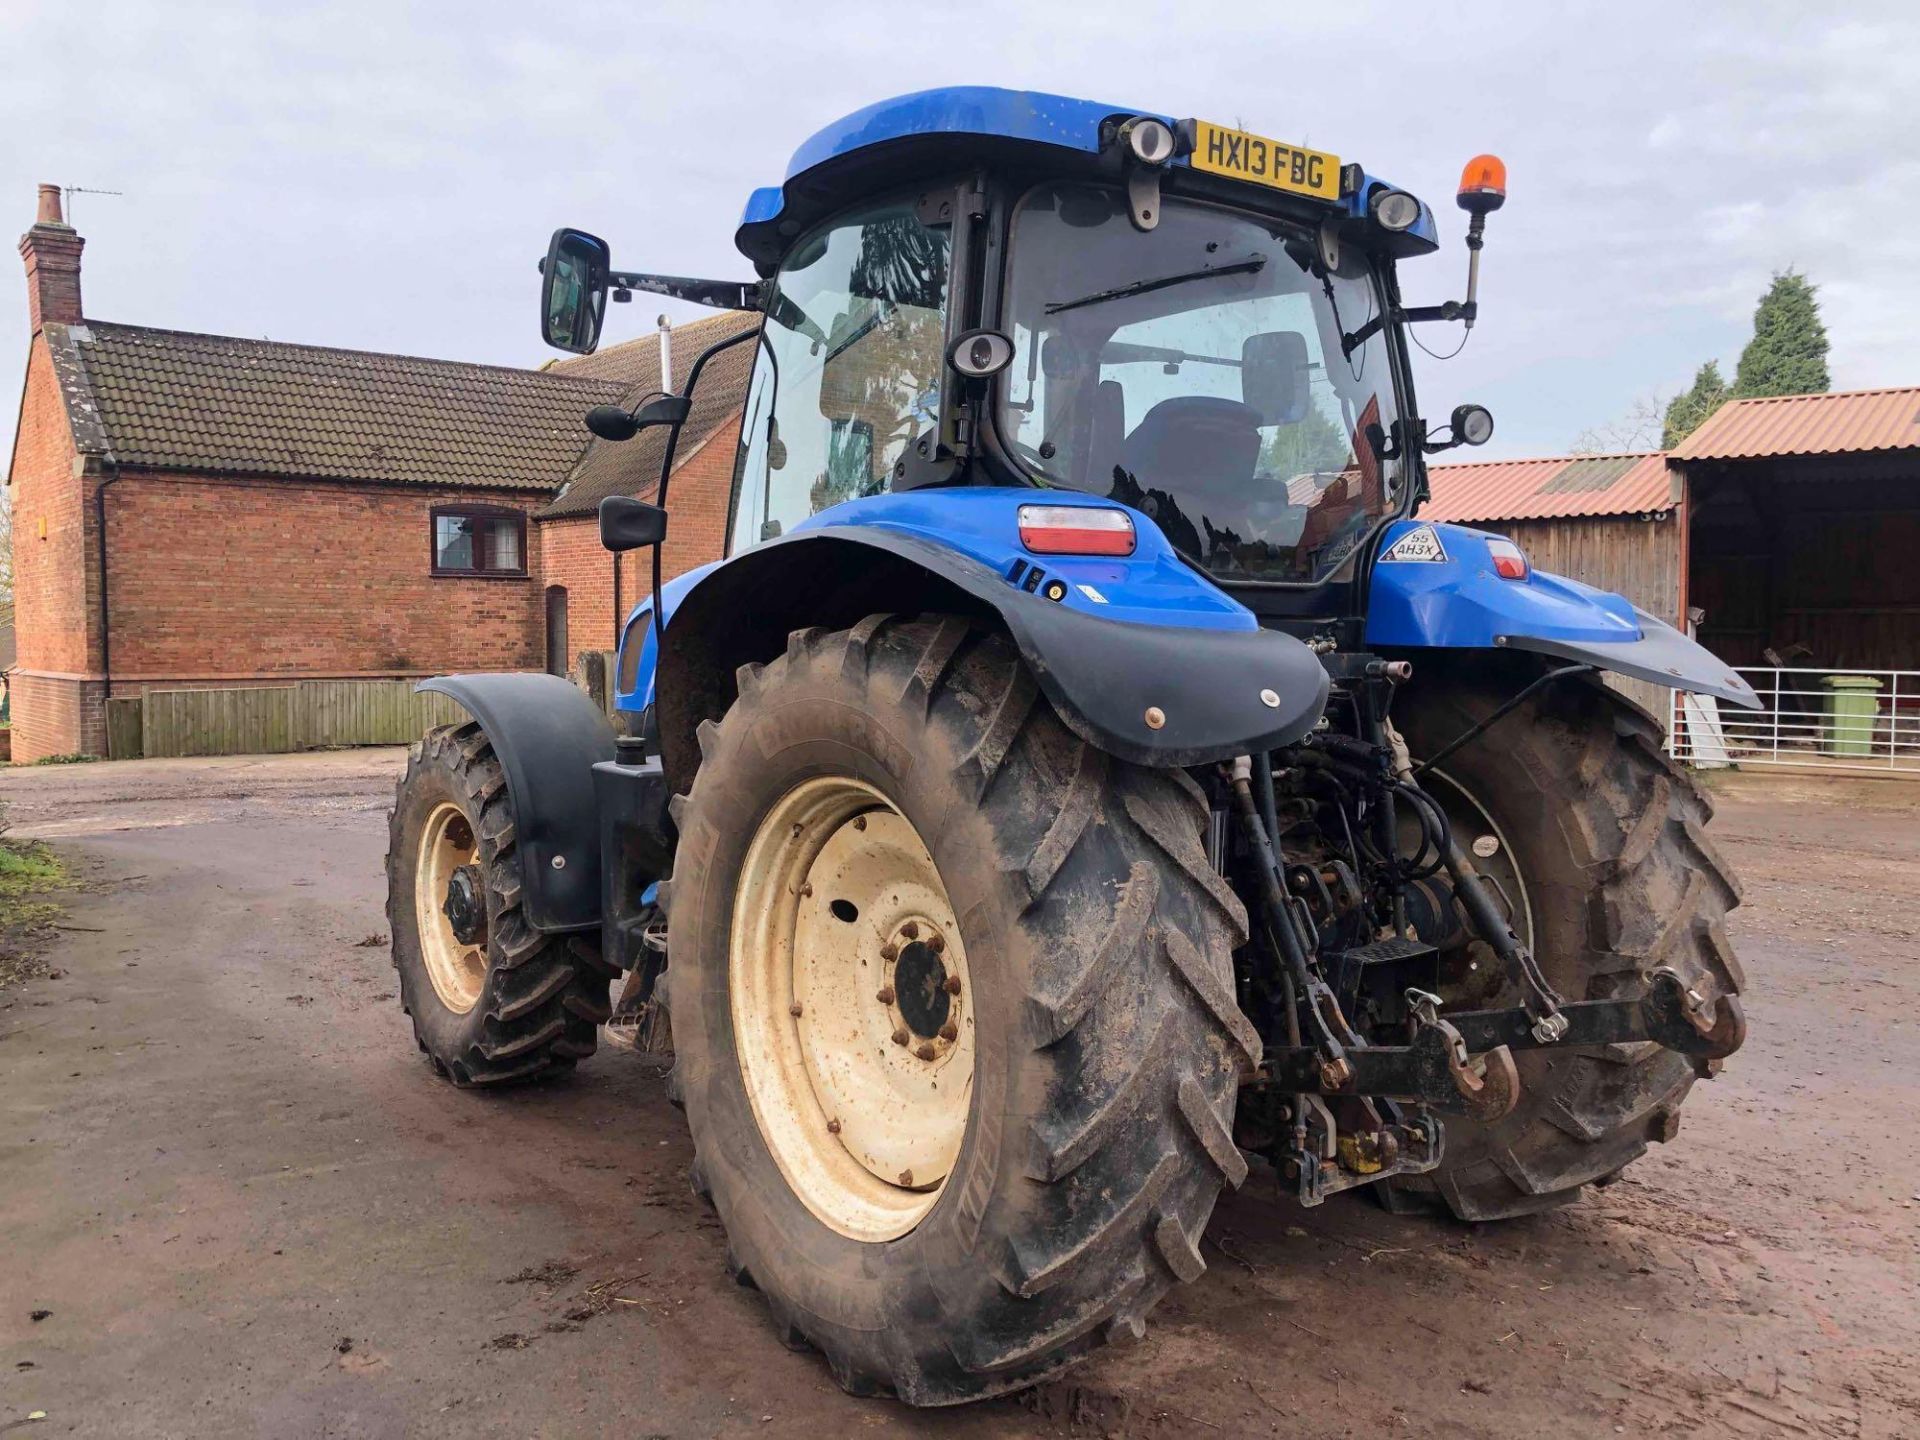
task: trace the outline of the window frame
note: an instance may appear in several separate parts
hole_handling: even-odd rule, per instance
[[[525,511],[511,506],[481,503],[447,503],[430,506],[428,532],[430,578],[477,580],[523,580],[528,578],[528,519]],[[509,520],[515,522],[519,560],[518,569],[461,568],[447,567],[441,564],[437,525],[442,518],[456,518],[476,521]]]
[[[965,219],[929,221],[924,212],[929,197],[939,200],[958,195],[965,181],[956,173],[929,185],[900,185],[882,189],[836,208],[787,241],[775,270],[765,279],[771,293],[777,294],[789,258],[807,239],[845,223],[854,212],[905,201],[925,228],[946,230],[948,236],[946,285],[943,292],[939,406],[935,431],[944,438],[952,435],[960,388],[943,363],[947,345],[965,326],[958,319],[962,302],[977,293],[968,276],[962,274],[958,251],[971,241],[960,238],[970,231]],[[777,408],[780,382],[778,356],[773,353],[763,324],[755,343],[755,358],[742,399],[742,424],[736,447],[723,539],[725,559],[768,544],[770,536],[737,536],[746,497],[747,468],[753,447],[747,424],[763,364],[771,368]]]
[[[1318,580],[1306,581],[1218,577],[1182,556],[1199,574],[1261,615],[1290,613],[1298,602],[1317,607],[1316,596],[1340,587],[1363,596],[1381,535],[1389,525],[1415,516],[1429,492],[1424,455],[1417,449],[1393,462],[1402,467],[1398,506],[1380,518],[1337,569]],[[1003,178],[991,188],[994,212],[988,226],[990,257],[980,296],[980,323],[1009,331],[1018,222],[1024,205],[1034,192],[1069,177],[1049,174]],[[990,379],[981,430],[995,461],[1014,478],[1009,483],[1055,489],[1054,483],[1026,461],[1002,426],[1014,366]],[[1224,197],[1188,186],[1193,175],[1175,171],[1164,176],[1164,197],[1240,214],[1259,223],[1307,224],[1302,216],[1271,213],[1238,197]],[[1401,418],[1419,416],[1410,352],[1403,326],[1389,323],[1382,328],[1389,365],[1389,386]],[[1364,246],[1378,307],[1390,314],[1401,305],[1397,269],[1391,257]],[[1110,178],[1088,177],[1088,182],[1118,188]]]

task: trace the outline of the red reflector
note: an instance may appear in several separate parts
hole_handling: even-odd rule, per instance
[[[1067,505],[1021,505],[1018,511],[1018,527],[1023,546],[1036,553],[1123,556],[1132,554],[1137,543],[1132,519],[1123,511],[1102,507]]]
[[[1497,575],[1507,580],[1524,580],[1529,572],[1529,564],[1523,551],[1511,541],[1500,539],[1490,539],[1487,544]]]

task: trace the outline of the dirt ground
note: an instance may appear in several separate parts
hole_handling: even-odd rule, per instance
[[[399,751],[99,765],[0,775],[16,836],[49,839],[81,878],[48,975],[0,994],[0,1432],[138,1436],[1274,1435],[1920,1435],[1920,956],[1920,786],[1726,783],[1714,832],[1748,884],[1733,926],[1750,981],[1751,1040],[1718,1080],[1695,1089],[1680,1136],[1581,1205],[1502,1228],[1394,1218],[1350,1195],[1311,1212],[1277,1203],[1262,1171],[1217,1210],[1205,1248],[1210,1270],[1154,1313],[1146,1340],[1016,1399],[935,1415],[842,1396],[814,1357],[781,1348],[758,1298],[725,1280],[719,1227],[687,1191],[688,1141],[653,1068],[605,1051],[567,1084],[504,1096],[458,1093],[432,1078],[397,1007],[380,903],[384,817]]]

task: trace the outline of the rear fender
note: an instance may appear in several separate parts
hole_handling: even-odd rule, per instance
[[[698,762],[695,733],[701,720],[719,717],[734,700],[736,667],[778,654],[795,628],[846,628],[871,613],[960,613],[1007,630],[1061,720],[1083,738],[1128,761],[1159,767],[1189,766],[1292,743],[1309,730],[1324,709],[1329,681],[1316,656],[1295,638],[1259,627],[1255,617],[1177,559],[1151,519],[1132,511],[1139,545],[1129,558],[1036,556],[1023,550],[1014,512],[1036,492],[972,489],[910,492],[845,503],[707,573],[682,596],[666,630],[657,705],[662,759],[674,790],[685,789]],[[1064,492],[1044,492],[1048,504],[1109,503]]]
[[[599,926],[601,899],[601,845],[595,800],[594,765],[615,759],[613,728],[597,706],[571,682],[549,674],[512,672],[439,677],[422,682],[416,689],[448,695],[468,711],[485,733],[502,768],[513,808],[516,843],[522,856],[523,911],[530,926],[541,932],[580,931]]]
[[[1703,646],[1620,596],[1533,568],[1522,581],[1500,578],[1488,547],[1489,533],[1446,523],[1401,521],[1384,531],[1370,584],[1366,641],[1370,648],[1434,648],[1529,651],[1583,663],[1671,688],[1697,692],[1752,709],[1762,704],[1744,680]]]

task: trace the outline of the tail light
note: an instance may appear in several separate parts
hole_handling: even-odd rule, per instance
[[[1033,553],[1117,556],[1132,555],[1137,543],[1132,519],[1125,511],[1104,507],[1069,505],[1021,505],[1018,510],[1017,522],[1021,541]]]
[[[1525,554],[1518,546],[1509,540],[1491,537],[1487,542],[1487,547],[1493,560],[1496,573],[1505,580],[1525,580],[1529,573],[1529,563]]]

